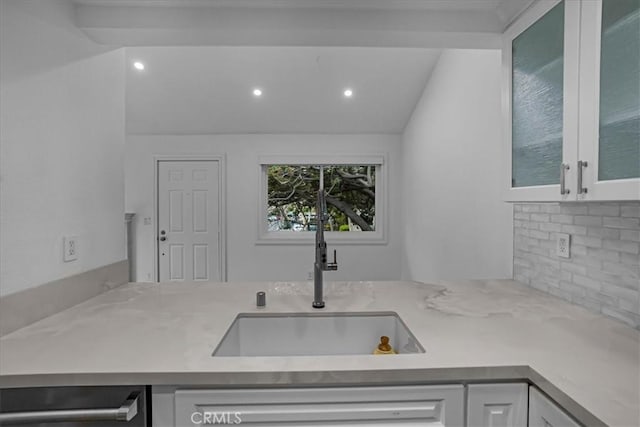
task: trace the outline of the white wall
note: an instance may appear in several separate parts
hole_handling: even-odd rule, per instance
[[[478,50],[447,50],[442,53],[423,94],[403,135],[402,146],[403,181],[403,221],[404,249],[402,272],[403,278],[424,281],[443,279],[481,278],[512,278],[512,207],[502,201],[501,186],[503,156],[501,152],[500,51]]]
[[[123,159],[124,145],[124,54],[122,49],[116,50],[97,45],[87,39],[73,24],[73,5],[68,0],[1,0],[0,62],[0,166],[1,268],[0,295],[5,295],[122,260],[125,256]],[[79,260],[65,264],[62,259],[62,242],[65,235],[79,236]]]
[[[338,250],[339,271],[325,273],[325,280],[373,280],[396,279],[400,278],[400,251],[401,245],[399,220],[400,186],[400,137],[384,135],[261,135],[201,135],[183,136],[131,135],[127,136],[126,161],[126,211],[135,212],[136,262],[137,281],[147,281],[153,279],[153,225],[144,225],[144,217],[153,218],[153,156],[160,154],[226,154],[227,212],[227,277],[229,281],[290,280],[307,280],[307,273],[313,269],[314,254],[313,243],[306,246],[256,245],[257,236],[260,171],[258,156],[268,154],[315,154],[334,155],[339,159],[340,153],[355,154],[388,153],[389,198],[387,211],[389,216],[388,245],[328,245]]]

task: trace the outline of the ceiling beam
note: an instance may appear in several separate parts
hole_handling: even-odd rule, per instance
[[[496,7],[496,12],[503,25],[502,32],[519,16],[535,2],[535,0],[502,0],[500,4]]]
[[[504,23],[493,9],[453,10],[413,10],[310,8],[186,7],[170,7],[110,6],[81,3],[76,6],[76,24],[98,43],[123,46],[169,46],[192,45],[231,46],[343,46],[376,47],[462,48],[499,48]]]
[[[133,6],[156,7],[224,7],[257,8],[300,8],[323,9],[367,9],[390,10],[484,10],[496,8],[503,0],[320,0],[192,0],[72,0],[76,4],[99,6]]]

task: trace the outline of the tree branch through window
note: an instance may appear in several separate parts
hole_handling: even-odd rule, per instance
[[[319,166],[297,165],[268,165],[267,169],[268,221],[270,231],[288,230],[297,231],[314,231],[316,226],[316,218],[315,203],[320,184],[320,174],[322,173],[327,197],[329,220],[326,231],[375,231],[376,165],[323,165],[322,172]]]

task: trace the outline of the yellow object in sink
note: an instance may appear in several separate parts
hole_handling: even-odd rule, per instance
[[[389,337],[385,336],[381,336],[380,340],[381,340],[380,344],[379,344],[372,354],[376,355],[384,355],[397,354],[390,344],[389,343]]]

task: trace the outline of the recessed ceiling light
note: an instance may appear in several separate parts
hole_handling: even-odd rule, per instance
[[[145,69],[145,67],[144,63],[137,61],[133,63],[134,68],[137,70],[141,71]]]
[[[255,97],[261,97],[263,93],[261,89],[257,88],[256,87],[253,91],[254,98]]]
[[[344,97],[349,98],[353,97],[353,90],[351,89],[345,89],[343,93],[344,95]]]

